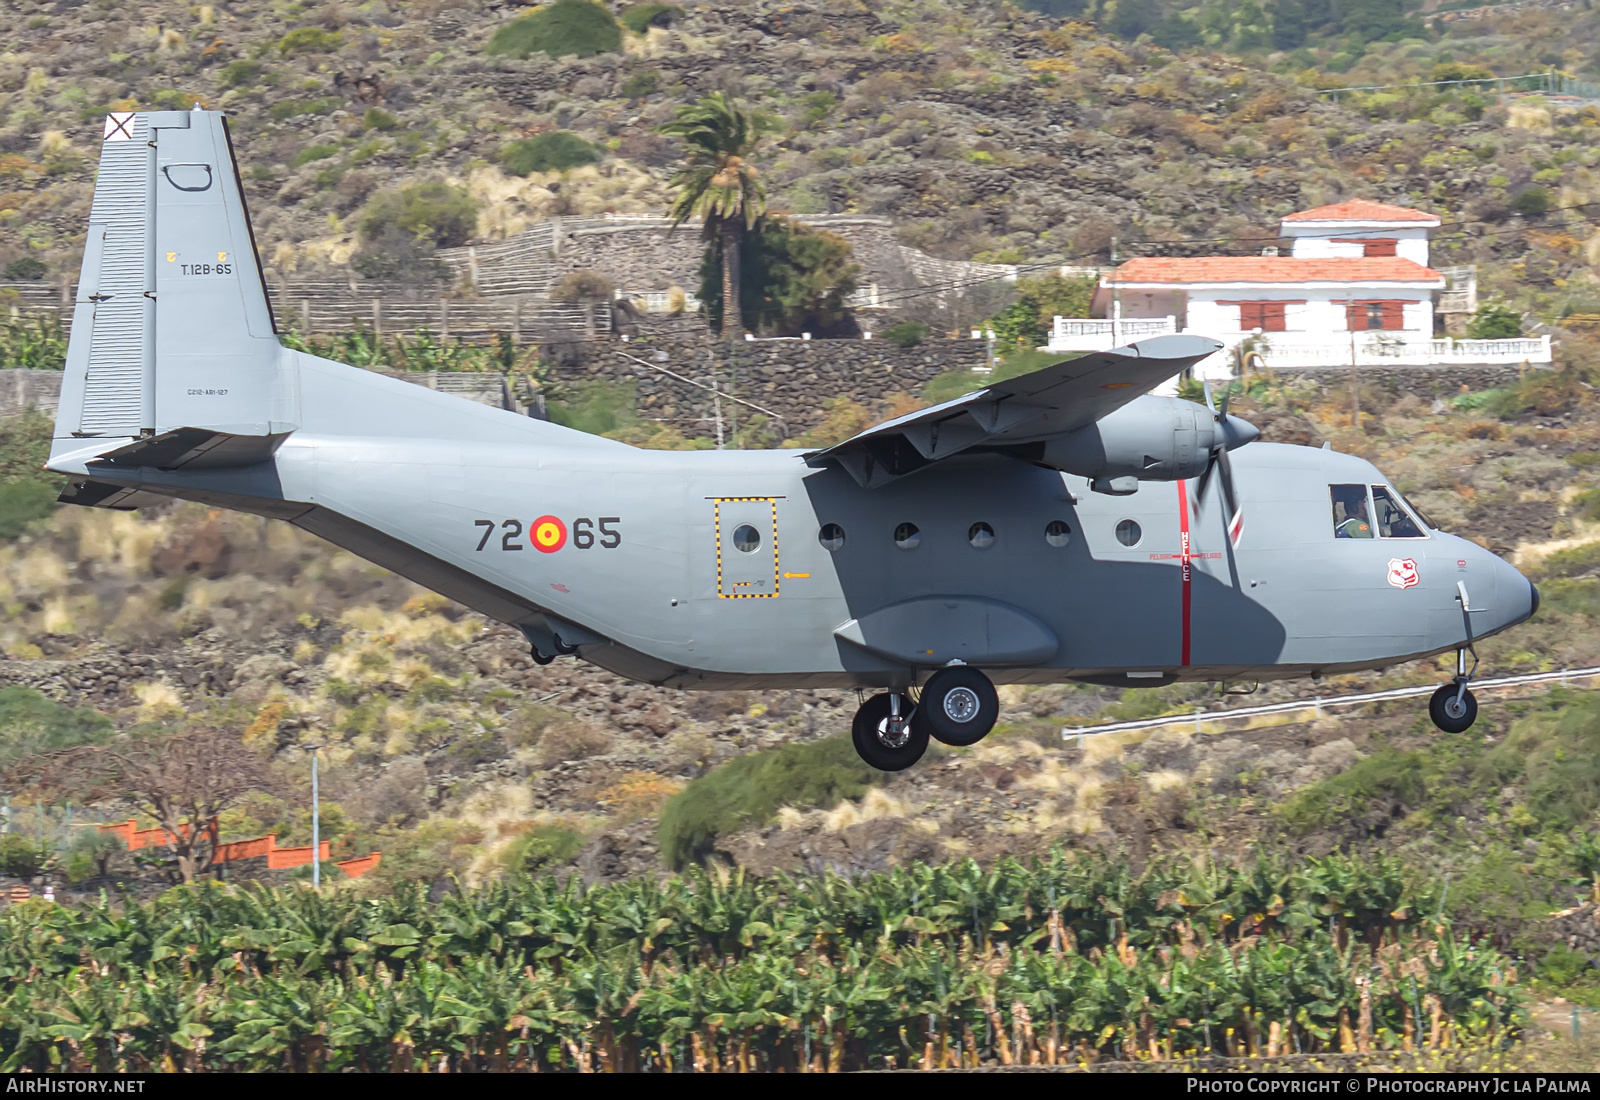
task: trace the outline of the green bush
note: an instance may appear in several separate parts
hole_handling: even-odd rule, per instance
[[[88,707],[73,708],[49,699],[34,689],[13,685],[0,689],[0,767],[6,767],[30,753],[53,751],[105,740],[113,729],[110,719]]]
[[[253,85],[263,73],[263,66],[259,61],[240,59],[226,64],[219,72],[219,82],[224,89]]]
[[[477,205],[465,189],[440,182],[427,182],[406,186],[379,194],[369,201],[359,221],[359,231],[364,241],[373,242],[397,233],[439,247],[463,246],[470,238],[475,228]]]
[[[47,270],[46,265],[41,261],[33,257],[23,257],[8,264],[4,270],[4,278],[9,281],[36,281],[42,279]]]
[[[848,736],[837,736],[809,743],[785,745],[737,758],[697,779],[663,806],[657,834],[661,850],[668,864],[679,869],[710,856],[719,837],[771,820],[782,806],[801,808],[824,806],[861,795],[875,782],[876,774],[858,758]]]
[[[651,27],[669,27],[676,18],[683,14],[683,9],[675,5],[660,3],[643,3],[630,6],[620,14],[620,23],[635,34],[643,34]]]
[[[18,317],[0,324],[0,366],[7,369],[64,370],[67,344],[67,339],[57,315],[40,313],[29,317]]]
[[[320,144],[304,148],[294,156],[291,162],[291,166],[296,168],[310,162],[335,156],[338,152],[338,147],[334,145]]]
[[[342,35],[340,31],[329,31],[315,27],[302,27],[288,32],[278,41],[277,48],[283,56],[291,56],[309,53],[322,53],[334,51],[341,45]]]
[[[658,90],[661,75],[655,70],[646,69],[633,72],[623,81],[620,91],[625,98],[636,99],[652,94]]]
[[[580,831],[557,824],[548,824],[535,827],[516,841],[511,850],[511,869],[529,874],[539,874],[572,861],[582,848],[585,838]]]
[[[902,348],[910,348],[919,345],[929,334],[928,326],[920,322],[906,321],[882,330],[882,337]]]
[[[309,115],[326,115],[342,106],[342,101],[332,96],[305,100],[283,100],[272,106],[269,111],[270,118],[275,121],[283,121],[293,118]]]
[[[0,874],[18,878],[31,878],[41,872],[48,858],[50,851],[43,845],[18,834],[10,834],[0,837]]]
[[[1505,302],[1484,302],[1473,314],[1467,323],[1466,334],[1471,339],[1495,339],[1514,338],[1521,335],[1521,318],[1519,313]]]
[[[589,0],[556,0],[506,24],[495,31],[487,46],[487,53],[525,59],[537,51],[557,58],[571,55],[586,57],[621,49],[621,29],[608,10]]]
[[[510,142],[502,149],[501,158],[508,171],[525,177],[535,172],[560,171],[594,163],[600,159],[600,151],[593,145],[570,131],[554,131],[527,139]]]
[[[1526,806],[1547,827],[1569,829],[1588,819],[1600,805],[1600,697],[1579,695],[1566,698],[1552,696],[1554,707],[1549,711],[1529,715],[1514,722],[1507,737],[1487,755],[1482,766],[1483,777],[1497,784],[1507,784],[1526,776]]]
[[[1600,542],[1593,542],[1556,551],[1547,556],[1528,572],[1535,579],[1575,577],[1592,572],[1600,567]]]
[[[363,117],[363,130],[386,132],[396,129],[399,121],[392,114],[375,107],[367,109]]]
[[[60,490],[58,486],[40,481],[29,480],[0,484],[0,539],[15,538],[35,522],[53,513]]]
[[[629,426],[636,420],[636,391],[631,383],[594,381],[575,384],[564,388],[547,404],[550,419],[557,424],[596,435],[604,435]]]
[[[1409,807],[1418,806],[1425,793],[1422,756],[1414,752],[1404,752],[1385,747],[1358,762],[1346,771],[1296,792],[1282,806],[1278,813],[1287,826],[1297,832],[1309,832],[1362,817],[1377,800],[1392,800]]]
[[[1514,197],[1510,205],[1516,213],[1529,217],[1537,217],[1546,214],[1550,208],[1551,201],[1549,192],[1543,187],[1533,186],[1523,190]]]

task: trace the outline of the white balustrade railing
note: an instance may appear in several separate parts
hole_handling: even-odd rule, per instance
[[[1267,368],[1284,369],[1351,366],[1419,366],[1549,364],[1554,360],[1550,336],[1491,340],[1375,338],[1341,339],[1311,341],[1302,337],[1285,339],[1276,335],[1259,341],[1253,349]]]

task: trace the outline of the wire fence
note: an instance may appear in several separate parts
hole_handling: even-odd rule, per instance
[[[1302,699],[1258,706],[1215,710],[1198,709],[1188,715],[1168,715],[1155,718],[1064,728],[1063,739],[1081,742],[1087,737],[1127,732],[1174,728],[1192,729],[1195,733],[1224,731],[1234,722],[1268,716],[1302,714],[1316,719],[1333,710],[1432,695],[1440,685],[1430,684],[1325,698]],[[1581,668],[1472,681],[1475,694],[1525,686],[1558,683],[1565,686],[1595,687],[1594,680],[1600,677],[1600,665]],[[1483,701],[1494,701],[1492,694]]]
[[[1493,92],[1497,96],[1521,94],[1600,100],[1600,84],[1583,81],[1554,71],[1506,77],[1486,77],[1366,86],[1354,86],[1320,89],[1318,95],[1335,96],[1347,93],[1368,93],[1433,88],[1463,88]]]

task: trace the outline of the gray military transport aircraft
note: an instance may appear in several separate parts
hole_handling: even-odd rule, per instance
[[[1497,555],[1433,527],[1371,463],[1329,450],[1255,442],[1257,429],[1225,411],[1147,392],[1219,348],[1214,340],[1175,334],[1069,360],[889,422],[824,451],[645,451],[284,348],[274,327],[223,114],[198,110],[108,116],[49,468],[69,478],[63,501],[125,510],[175,497],[285,520],[523,632],[541,664],[571,654],[634,680],[682,688],[854,688],[866,694],[852,728],[860,756],[883,771],[910,767],[932,739],[972,745],[990,731],[999,710],[995,683],[1089,682],[1119,686],[1277,679],[1376,669],[1454,650],[1458,674],[1431,699],[1431,718],[1446,731],[1463,732],[1476,718],[1467,659],[1474,641],[1527,619],[1539,605],[1535,588]]]

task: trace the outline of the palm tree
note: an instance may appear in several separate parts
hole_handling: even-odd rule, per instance
[[[669,210],[675,227],[691,217],[703,218],[706,240],[720,240],[722,257],[723,305],[721,334],[734,339],[742,329],[739,302],[739,254],[742,235],[765,212],[766,191],[749,159],[760,142],[765,120],[759,113],[746,110],[718,91],[675,109],[672,120],[659,128],[662,133],[680,138],[685,146],[685,163],[669,182],[676,193]]]

